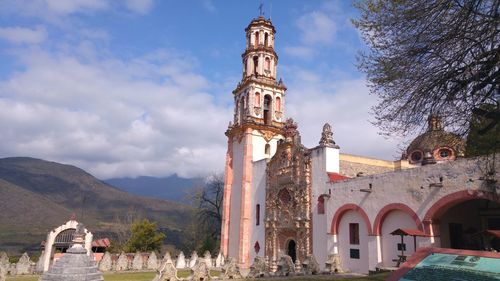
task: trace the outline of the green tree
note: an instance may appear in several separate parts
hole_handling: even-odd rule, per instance
[[[161,249],[165,236],[166,235],[158,231],[156,223],[151,222],[147,219],[143,219],[142,221],[136,221],[132,223],[131,230],[131,235],[129,239],[124,246],[124,250],[128,252],[137,252],[135,251],[147,252]]]
[[[367,0],[354,4],[360,9],[360,17],[352,21],[361,33],[370,50],[360,55],[359,68],[367,74],[371,92],[379,97],[379,103],[373,109],[375,116],[375,123],[385,134],[400,133],[409,133],[425,124],[424,120],[431,114],[438,114],[443,117],[444,124],[452,124],[451,128],[461,135],[467,134],[471,123],[477,115],[483,117],[481,130],[483,134],[492,129],[500,123],[500,86],[500,21],[499,12],[500,0]]]
[[[465,154],[466,154],[466,157],[471,157],[491,154],[500,152],[500,123],[485,132],[483,132],[486,127],[491,123],[488,119],[480,116],[476,116],[470,123],[470,129],[467,138]]]

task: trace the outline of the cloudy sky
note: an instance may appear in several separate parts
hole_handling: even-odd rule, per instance
[[[241,77],[241,55],[245,46],[244,29],[257,14],[260,0],[0,0],[0,157],[27,156],[76,165],[103,179],[138,175],[167,176],[175,173],[186,178],[224,170],[223,166],[227,142],[224,133],[233,112],[232,91]],[[315,146],[319,140],[322,126],[326,122],[332,124],[336,141],[343,152],[392,160],[398,156],[400,140],[381,137],[370,123],[370,107],[377,101],[368,92],[363,74],[355,69],[356,55],[365,46],[349,20],[357,14],[350,1],[264,0],[265,17],[270,16],[277,30],[276,47],[279,57],[278,74],[287,85],[285,114],[298,122],[304,144],[309,147]]]

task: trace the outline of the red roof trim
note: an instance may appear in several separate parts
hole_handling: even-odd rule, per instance
[[[338,173],[332,172],[328,172],[327,175],[331,183],[332,182],[340,181],[342,180],[349,179],[349,177],[347,177]]]

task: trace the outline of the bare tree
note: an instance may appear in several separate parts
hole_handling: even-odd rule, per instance
[[[220,233],[222,218],[222,205],[224,186],[224,178],[222,174],[214,174],[206,178],[206,182],[201,192],[199,199],[199,204],[198,217],[201,223],[210,234],[210,235],[218,240],[220,237]]]
[[[367,75],[371,92],[379,97],[379,103],[373,109],[375,117],[374,123],[386,134],[400,133],[405,134],[411,132],[425,124],[424,120],[431,114],[438,114],[443,117],[443,121],[461,135],[467,134],[471,120],[479,116],[487,121],[479,131],[484,134],[500,125],[500,85],[500,21],[499,12],[500,0],[368,0],[355,3],[361,13],[360,18],[352,21],[361,32],[370,50],[360,55],[359,66]]]

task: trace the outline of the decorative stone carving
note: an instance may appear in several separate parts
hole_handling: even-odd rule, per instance
[[[107,272],[112,270],[112,258],[110,253],[106,251],[99,263],[99,265],[98,267],[101,272]]]
[[[238,279],[242,278],[239,268],[237,264],[234,259],[230,257],[230,258],[227,259],[226,263],[223,268],[223,273],[224,271],[223,278],[224,279]]]
[[[196,259],[196,262],[192,269],[193,273],[190,280],[197,280],[195,281],[202,280],[210,280],[212,279],[210,275],[210,267],[205,258],[199,258],[201,259]]]
[[[158,270],[158,274],[156,276],[153,280],[154,281],[171,281],[180,280],[177,276],[177,270],[171,258],[169,253],[167,252],[165,255],[161,265]]]
[[[302,266],[299,260],[300,259],[296,259],[295,264],[295,271],[297,275],[301,273],[302,271]]]
[[[253,263],[250,268],[250,272],[248,277],[253,278],[263,277],[267,277],[268,276],[267,269],[268,271],[268,266],[266,262],[264,257],[258,256],[256,256]]]
[[[295,266],[290,256],[287,255],[283,255],[278,263],[277,275],[280,276],[291,276],[295,275]]]
[[[331,127],[329,123],[325,123],[323,127],[322,136],[319,143],[321,145],[319,146],[324,146],[328,147],[337,148],[338,150],[339,146],[334,142],[333,137],[333,133]]]
[[[176,267],[177,269],[181,269],[186,268],[186,262],[185,257],[183,252],[181,251],[178,256],[176,263]]]
[[[254,112],[257,117],[258,117],[260,116],[262,112],[262,108],[260,107],[255,106],[254,108]]]
[[[152,251],[150,254],[148,259],[147,262],[146,268],[152,270],[156,270],[158,267],[158,261],[157,257],[156,252]]]
[[[224,266],[225,260],[223,254],[219,252],[219,254],[217,256],[215,263],[215,267],[218,268],[222,268]]]
[[[198,256],[196,251],[193,251],[193,252],[190,258],[189,263],[189,267],[192,268],[195,266],[198,259]]]
[[[329,274],[338,273],[342,273],[343,271],[341,267],[340,256],[337,254],[329,254],[327,259],[325,263],[325,272]]]
[[[16,275],[23,275],[32,274],[31,267],[31,262],[30,258],[26,252],[20,257],[20,258],[16,265]]]
[[[116,265],[115,270],[118,271],[124,271],[129,269],[129,264],[127,256],[124,252],[120,252],[122,253],[119,255],[117,262],[116,260]]]
[[[213,264],[210,252],[209,251],[205,251],[204,256],[203,258],[209,269],[213,267]]]
[[[303,269],[302,269],[305,275],[314,275],[319,273],[320,272],[320,268],[318,263],[315,258],[314,255],[310,255],[306,257],[302,264]]]
[[[311,207],[311,160],[310,151],[301,144],[300,134],[297,129],[297,124],[291,119],[287,119],[283,129],[285,139],[278,142],[276,153],[267,164],[266,174],[266,211],[265,226],[266,238],[265,251],[267,259],[272,261],[270,271],[276,270],[275,260],[283,253],[288,254],[288,243],[293,243],[296,255],[294,259],[302,260],[312,252]]]

